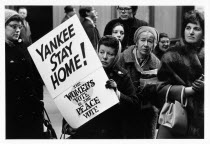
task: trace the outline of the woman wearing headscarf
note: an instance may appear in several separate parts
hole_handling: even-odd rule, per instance
[[[156,125],[157,117],[157,109],[150,103],[152,103],[152,99],[150,97],[151,95],[155,96],[152,90],[147,93],[144,92],[149,80],[155,82],[158,66],[159,68],[160,62],[159,60],[152,52],[157,44],[158,39],[159,35],[156,29],[152,27],[146,26],[142,26],[137,29],[134,35],[134,39],[135,45],[131,46],[122,53],[120,59],[120,63],[122,67],[126,69],[129,73],[136,89],[138,98],[141,100],[141,111],[139,114],[139,126],[137,130],[136,137],[137,138],[154,138],[155,134]]]
[[[177,101],[181,102],[181,92],[184,87],[184,93],[183,98],[187,101],[187,105],[186,109],[188,117],[188,127],[187,131],[185,135],[178,135],[171,132],[169,128],[162,126],[160,126],[158,134],[158,138],[204,138],[204,19],[203,14],[195,10],[185,13],[183,24],[183,28],[182,36],[183,44],[180,46],[176,46],[170,49],[163,55],[162,60],[162,64],[158,72],[158,78],[161,83],[158,87],[158,92],[159,96],[160,104],[164,104],[166,92],[169,86],[173,85],[172,86],[169,92],[168,98],[171,102],[177,100]]]
[[[38,139],[43,138],[43,103],[39,99],[36,92],[34,82],[35,80],[32,74],[31,64],[27,61],[25,56],[22,52],[21,42],[20,35],[21,30],[23,27],[23,23],[21,18],[16,11],[5,9],[5,58],[6,64],[5,62],[6,68],[6,139]]]
[[[114,89],[119,100],[119,103],[104,112],[74,131],[74,134],[72,134],[71,138],[99,139],[104,138],[102,139],[130,138],[133,132],[132,129],[134,127],[133,122],[136,113],[138,108],[138,99],[136,96],[135,90],[127,71],[122,68],[118,65],[119,55],[121,51],[121,45],[118,39],[112,36],[105,36],[100,39],[97,49],[98,56],[109,79],[106,83],[105,87],[107,88]],[[68,129],[71,135],[71,128]]]

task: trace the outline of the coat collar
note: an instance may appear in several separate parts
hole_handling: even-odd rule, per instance
[[[135,58],[133,52],[133,51],[135,47],[135,45],[134,45],[130,47],[123,52],[122,56],[123,56],[126,63],[135,63]]]

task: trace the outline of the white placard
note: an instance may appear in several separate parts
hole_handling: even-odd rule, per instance
[[[37,41],[28,48],[30,54],[46,86],[61,113],[67,121],[73,128],[77,128],[102,112],[107,109],[119,102],[113,90],[108,90],[105,88],[105,84],[108,79],[104,71],[101,63],[94,49],[81,24],[76,14],[74,16],[69,19],[47,34]]]

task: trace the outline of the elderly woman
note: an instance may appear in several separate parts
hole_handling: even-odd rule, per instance
[[[159,34],[155,28],[147,26],[142,26],[137,29],[134,35],[134,39],[135,45],[132,46],[127,49],[121,54],[120,63],[122,67],[126,69],[129,73],[136,89],[138,93],[137,95],[142,102],[142,106],[141,111],[139,115],[139,121],[140,125],[138,132],[136,136],[136,138],[154,138],[156,126],[157,116],[157,110],[153,105],[152,107],[151,102],[149,98],[145,96],[144,91],[143,93],[144,88],[147,84],[147,81],[152,78],[156,77],[158,67],[159,67],[160,63],[159,59],[152,53],[152,51],[155,47],[157,44]]]
[[[184,87],[184,99],[188,101],[186,109],[188,116],[188,129],[186,135],[182,136],[179,136],[171,132],[169,128],[160,125],[159,133],[158,134],[158,138],[204,138],[204,19],[203,14],[199,12],[194,10],[186,13],[184,18],[183,25],[184,30],[182,34],[183,42],[183,46],[177,46],[172,48],[163,55],[162,60],[162,64],[158,72],[158,78],[162,83],[158,87],[158,92],[162,105],[163,105],[165,97],[166,92],[169,86],[172,85],[168,96],[169,100],[174,101],[176,100],[180,102],[181,98],[180,93]]]
[[[119,55],[121,50],[121,46],[119,40],[112,36],[105,36],[100,39],[97,50],[98,56],[109,79],[104,87],[114,89],[118,98],[120,103],[107,110],[84,125],[77,129],[73,132],[69,126],[67,131],[72,135],[71,138],[99,139],[104,138],[102,139],[129,138],[134,134],[132,130],[136,126],[132,124],[135,118],[135,115],[138,109],[138,99],[136,96],[135,90],[127,71],[122,68],[117,64],[119,59]]]
[[[30,63],[27,61],[25,56],[22,51],[20,35],[21,30],[23,26],[22,20],[18,13],[12,10],[6,9],[5,12],[5,36],[6,68],[6,139],[38,139],[43,138],[43,114],[42,116],[43,108],[43,104],[39,100],[36,93],[34,84],[34,80]]]

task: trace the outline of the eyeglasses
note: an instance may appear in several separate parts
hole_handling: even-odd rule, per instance
[[[124,7],[118,7],[118,10],[123,11],[129,12],[128,11],[132,9],[127,7],[122,8]]]
[[[23,25],[14,24],[12,25],[13,24],[8,24],[10,27],[16,30],[18,28],[21,30],[23,27]]]

